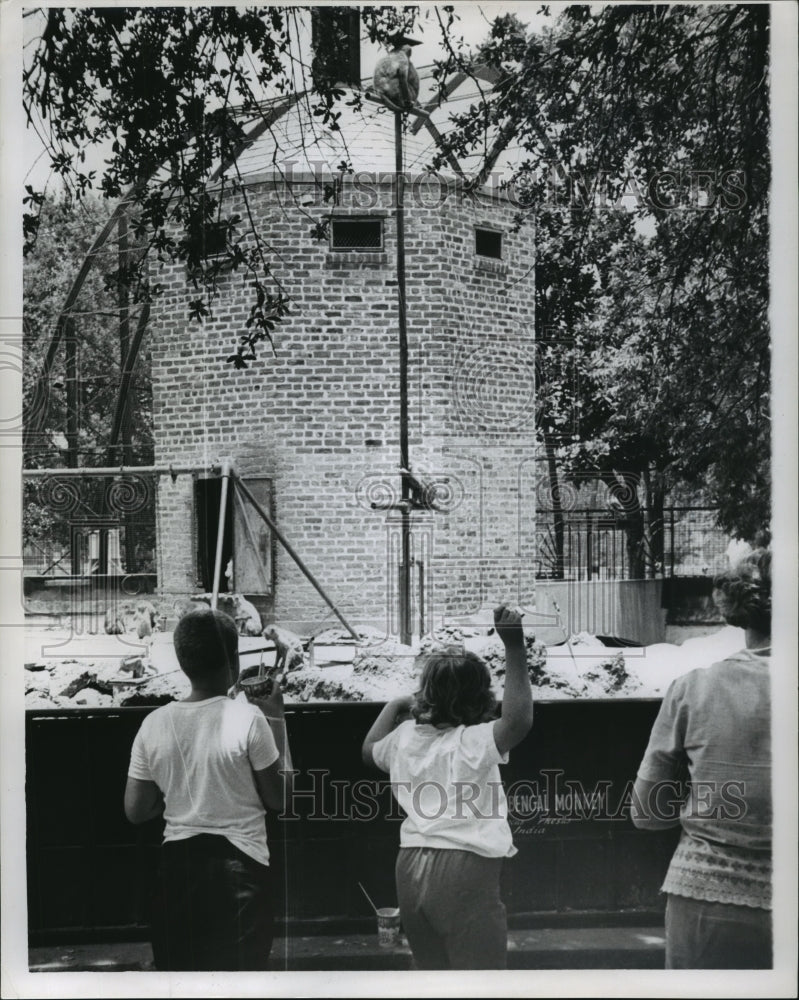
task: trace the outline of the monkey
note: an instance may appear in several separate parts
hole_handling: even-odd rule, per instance
[[[122,613],[116,610],[113,606],[109,606],[106,611],[105,615],[104,626],[105,633],[111,635],[121,635],[126,631]]]
[[[263,626],[260,615],[255,606],[242,595],[237,593],[218,594],[218,607],[236,621],[237,630],[240,635],[254,636],[261,635]]]
[[[229,612],[236,622],[239,635],[256,636],[262,633],[262,623],[260,615],[254,605],[240,594],[227,595],[231,600],[233,610]]]
[[[140,601],[136,606],[136,632],[139,639],[143,639],[152,635],[155,630],[157,617],[156,610],[150,602],[144,601]]]
[[[218,595],[218,608],[226,613],[235,620],[239,635],[256,636],[262,634],[262,623],[260,615],[254,605],[241,595],[234,593]],[[210,607],[210,598],[204,595],[191,599],[183,599],[175,602],[175,608],[178,618],[182,618],[187,612],[198,607]]]
[[[120,662],[119,670],[120,674],[125,673],[129,673],[131,677],[137,679],[143,677],[145,670],[145,664],[143,658],[139,656],[132,656],[124,659]]]
[[[121,660],[119,668],[119,675],[129,673],[132,679],[140,679],[147,674],[157,674],[156,670],[150,663],[146,657],[138,656],[130,656]]]
[[[195,609],[209,606],[208,602],[183,598],[176,601],[174,605],[175,612],[178,619],[182,618],[188,612]]]
[[[414,105],[419,93],[419,78],[416,70],[410,61],[411,45],[419,43],[397,34],[390,39],[395,48],[377,62],[373,77],[373,87],[375,92],[399,109],[405,109]]]
[[[274,668],[275,672],[287,672],[304,664],[303,642],[299,636],[287,629],[274,625],[268,625],[262,632],[263,637],[271,640],[275,646],[275,659]]]
[[[118,635],[137,630],[139,615],[132,603],[127,602],[120,605],[110,605],[106,611],[104,625],[105,633],[111,635]]]

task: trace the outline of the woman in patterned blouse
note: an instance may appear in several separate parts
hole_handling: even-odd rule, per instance
[[[681,825],[681,836],[662,888],[666,895],[666,968],[752,969],[772,967],[771,880],[771,791],[770,700],[771,563],[769,551],[759,548],[715,581],[714,597],[728,623],[746,629],[746,648],[718,663],[692,671],[674,680],[666,693],[637,776],[632,817],[637,828],[652,829]]]

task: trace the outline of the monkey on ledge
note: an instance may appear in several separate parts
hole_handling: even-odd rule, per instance
[[[373,77],[373,90],[392,110],[399,111],[406,110],[414,105],[419,93],[419,78],[416,70],[410,61],[411,47],[421,43],[400,33],[397,33],[389,38],[394,48],[377,62]]]

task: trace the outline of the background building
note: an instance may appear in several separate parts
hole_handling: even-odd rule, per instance
[[[398,317],[396,247],[394,115],[366,100],[359,111],[344,105],[339,134],[313,132],[300,99],[277,109],[269,124],[220,178],[220,192],[240,215],[249,214],[270,251],[274,277],[291,301],[291,313],[274,331],[274,356],[268,349],[244,372],[225,363],[247,321],[251,300],[246,275],[230,274],[220,278],[220,296],[203,323],[190,320],[189,301],[196,296],[184,267],[171,267],[160,278],[167,291],[155,304],[150,320],[156,465],[198,466],[198,476],[161,477],[158,498],[159,589],[168,596],[210,588],[221,482],[199,470],[228,457],[343,611],[357,619],[384,622],[396,585],[398,512],[387,508],[400,497]],[[472,192],[453,166],[433,177],[426,169],[435,154],[434,140],[421,120],[408,116],[403,139],[410,457],[413,474],[426,488],[427,509],[413,513],[415,631],[430,616],[464,615],[504,597],[530,603],[534,592],[534,359],[533,326],[534,232],[530,225],[514,231],[515,210],[496,180]],[[328,615],[328,608],[261,522],[252,521],[267,578],[255,564],[241,512],[232,508],[224,556],[233,560],[232,586],[280,621],[316,622]]]

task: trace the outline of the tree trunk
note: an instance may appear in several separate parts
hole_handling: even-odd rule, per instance
[[[127,270],[129,265],[128,230],[128,214],[124,211],[119,215],[118,234],[118,261],[120,276],[118,283],[118,324],[120,355],[120,374],[124,373],[127,364],[130,347],[130,308]],[[124,533],[124,567],[127,573],[137,572],[136,559],[136,531],[132,515],[123,515],[119,521]],[[121,464],[130,464],[132,460],[132,415],[133,407],[129,391],[121,426],[121,448],[119,452]]]
[[[644,512],[636,500],[636,510],[631,512],[627,520],[626,531],[626,538],[628,563],[628,578],[633,579],[644,579],[646,575],[645,540]]]
[[[627,561],[627,579],[644,579],[646,575],[646,553],[644,512],[640,504],[637,489],[641,479],[640,474],[627,474],[623,480],[611,473],[603,476],[617,507],[617,523],[625,530],[625,542]]]
[[[665,516],[664,512],[665,494],[662,472],[656,468],[651,476],[648,469],[644,473],[647,496],[647,508],[649,517],[648,560],[649,576],[654,579],[665,573]]]

